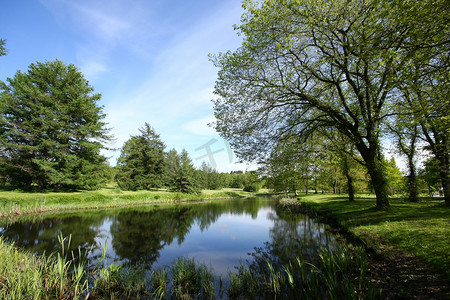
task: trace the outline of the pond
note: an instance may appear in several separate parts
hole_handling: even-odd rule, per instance
[[[92,265],[97,262],[106,244],[106,264],[123,264],[127,266],[138,266],[150,270],[157,267],[169,265],[178,257],[188,257],[212,267],[216,275],[225,275],[236,270],[240,263],[250,263],[262,255],[277,263],[286,263],[298,256],[310,261],[315,261],[322,246],[332,250],[340,246],[335,238],[327,232],[326,226],[317,222],[305,215],[294,215],[280,209],[275,198],[269,197],[256,197],[225,200],[217,200],[193,204],[157,205],[119,209],[62,213],[30,219],[23,219],[11,224],[0,226],[0,234],[19,247],[39,254],[56,252],[59,248],[58,235],[72,236],[72,248],[94,249],[89,259]]]

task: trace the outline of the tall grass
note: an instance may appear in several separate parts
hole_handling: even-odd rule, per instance
[[[127,269],[120,265],[104,266],[106,246],[98,263],[92,269],[87,269],[85,261],[91,250],[82,253],[79,249],[77,255],[69,251],[71,238],[59,236],[61,250],[54,255],[38,257],[30,253],[17,250],[13,244],[8,244],[0,236],[0,299],[135,299],[149,297],[153,299],[214,299],[223,296],[223,279],[215,277],[212,268],[188,258],[178,258],[172,265],[154,270],[150,275],[143,270],[137,269]],[[297,299],[301,298],[312,299],[373,299],[380,297],[381,291],[377,291],[371,284],[366,253],[363,248],[346,247],[333,252],[323,248],[318,262],[314,264],[298,258],[286,265],[278,266],[267,260],[256,271],[248,265],[240,264],[237,274],[230,273],[226,296],[232,299]]]
[[[151,274],[152,289],[152,294],[157,298],[161,299],[167,296],[176,299],[213,299],[215,294],[214,277],[213,271],[204,264],[198,263],[193,259],[191,259],[180,257],[169,267],[158,269]]]
[[[39,258],[20,251],[14,247],[14,244],[8,244],[0,237],[0,299],[40,299],[45,292],[45,288],[43,284],[46,262],[43,258]]]
[[[64,238],[59,234],[60,251],[55,254],[38,256],[31,253],[19,250],[12,244],[6,243],[4,239],[0,237],[0,299],[89,299],[119,298],[128,299],[140,294],[145,290],[144,278],[143,273],[138,270],[123,271],[121,266],[111,265],[107,268],[100,266],[105,256],[106,247],[103,248],[103,254],[97,265],[89,271],[86,267],[87,257],[91,254],[91,249],[83,252],[78,248],[78,255],[69,251],[71,236]]]
[[[233,299],[253,299],[257,298],[272,299],[375,299],[381,296],[381,291],[377,291],[370,283],[370,277],[367,273],[367,257],[363,248],[358,247],[354,248],[347,247],[333,252],[323,248],[318,263],[314,264],[298,258],[293,262],[277,268],[266,259],[265,266],[259,266],[259,272],[252,272],[250,268],[241,265],[237,274],[230,274],[230,282],[229,297]]]

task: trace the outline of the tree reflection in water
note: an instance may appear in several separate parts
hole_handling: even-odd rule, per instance
[[[58,251],[59,247],[57,236],[61,233],[65,236],[72,236],[72,250],[80,247],[83,251],[91,247],[95,250],[89,258],[91,265],[96,263],[101,252],[101,243],[108,239],[108,263],[119,262],[129,266],[139,265],[149,270],[158,259],[165,248],[171,245],[179,245],[181,250],[186,239],[191,239],[193,234],[197,235],[195,241],[208,244],[206,255],[214,255],[219,252],[213,248],[222,246],[216,241],[209,242],[203,236],[214,224],[217,235],[217,228],[221,226],[225,228],[227,224],[220,224],[227,221],[222,216],[232,217],[238,224],[230,235],[238,236],[244,232],[248,235],[242,238],[248,248],[236,249],[230,247],[244,247],[243,242],[231,245],[231,242],[223,241],[227,247],[227,251],[238,253],[247,253],[254,247],[262,244],[268,239],[263,248],[258,248],[251,254],[255,263],[265,262],[266,258],[273,264],[285,264],[299,256],[311,261],[315,259],[321,247],[336,248],[336,242],[325,230],[325,226],[317,223],[303,215],[293,215],[277,208],[275,198],[250,198],[205,202],[197,204],[189,204],[135,207],[120,209],[54,214],[49,217],[23,218],[11,224],[0,226],[0,234],[19,247],[40,254]],[[253,231],[252,222],[262,222],[257,228],[265,232],[261,235],[256,235]],[[232,261],[228,258],[224,258],[224,262]]]
[[[262,274],[261,269],[267,271],[268,263],[276,269],[280,269],[299,258],[303,261],[306,261],[315,264],[319,259],[319,255],[323,248],[328,249],[332,251],[340,246],[336,239],[326,231],[327,225],[319,223],[305,215],[301,214],[294,214],[278,208],[267,215],[273,222],[273,226],[270,230],[270,240],[266,242],[264,247],[255,247],[255,251],[248,254],[252,256],[252,261],[247,261],[250,268],[255,272]]]

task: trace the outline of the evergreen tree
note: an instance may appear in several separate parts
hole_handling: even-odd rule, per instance
[[[127,190],[131,190],[157,188],[161,187],[163,183],[164,163],[164,152],[165,146],[160,137],[148,123],[145,123],[144,127],[139,130],[141,134],[137,136],[132,136],[129,140],[125,142],[118,160],[118,171],[116,179],[120,187]]]
[[[105,116],[101,107],[97,105],[102,95],[94,93],[94,89],[73,64],[66,65],[58,60],[43,63],[37,62],[30,65],[26,73],[18,71],[13,78],[7,78],[8,84],[1,82],[0,97],[0,147],[1,151],[0,168],[9,181],[28,189],[35,185],[41,190],[47,188],[80,188],[89,189],[98,188],[105,180],[104,170],[106,158],[100,154],[101,149],[105,149],[104,143],[111,138],[103,120]]]
[[[202,188],[212,190],[216,190],[220,189],[224,186],[225,180],[225,178],[208,164],[204,161],[201,166],[199,171],[202,173],[201,180],[202,180],[201,185]]]
[[[179,155],[176,150],[172,148],[167,154],[166,161],[167,171],[166,169],[167,182],[171,190],[186,193],[198,192],[199,188],[198,184],[195,179],[195,169],[191,160],[188,155],[188,153],[184,148]]]

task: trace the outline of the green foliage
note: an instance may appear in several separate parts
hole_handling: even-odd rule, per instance
[[[171,191],[177,191],[183,193],[198,193],[200,190],[197,182],[195,176],[195,169],[191,160],[188,155],[187,151],[184,148],[179,155],[176,150],[172,149],[167,153],[166,160],[166,170],[167,182],[170,187]]]
[[[64,238],[58,234],[60,250],[47,257],[45,255],[38,257],[31,253],[19,251],[12,245],[7,244],[1,236],[0,239],[0,284],[0,295],[2,299],[82,299],[86,298],[93,299],[115,298],[128,299],[138,296],[144,292],[145,286],[143,273],[138,270],[123,271],[122,266],[111,265],[107,268],[101,267],[106,256],[106,246],[102,250],[102,254],[96,266],[89,270],[85,264],[86,258],[91,254],[92,248],[84,252],[79,248],[77,258],[72,251],[70,258],[69,253],[71,236]]]
[[[164,161],[165,157],[164,150],[165,146],[160,137],[148,123],[145,123],[144,127],[139,130],[141,134],[137,136],[133,136],[126,142],[122,148],[121,154],[118,160],[117,173],[115,178],[120,188],[127,190],[132,190],[158,188],[163,185]]]
[[[246,173],[245,174],[245,180],[243,190],[247,192],[258,192],[262,186],[263,184],[256,171],[250,171]]]
[[[434,194],[439,192],[442,186],[441,183],[441,179],[439,169],[439,162],[435,159],[431,158],[424,162],[424,169],[423,169],[419,171],[420,178],[424,181],[427,187],[427,191],[430,196]]]
[[[0,119],[0,147],[2,151],[0,159],[1,169],[5,180],[21,187],[29,189],[36,185],[40,191],[47,188],[98,189],[105,181],[105,157],[99,153],[104,147],[103,143],[110,139],[107,133],[103,120],[105,116],[97,103],[102,95],[93,93],[94,89],[73,64],[67,65],[58,60],[43,63],[39,62],[30,65],[27,73],[17,72],[13,78],[7,78],[8,84],[2,84],[1,88]]]
[[[403,176],[399,168],[397,167],[396,162],[394,158],[391,158],[389,161],[384,159],[386,176],[388,180],[388,185],[389,193],[392,195],[400,193],[405,190],[405,181]]]
[[[201,188],[205,189],[214,190],[218,190],[226,186],[227,186],[227,179],[228,179],[224,173],[220,173],[218,172],[210,166],[207,163],[203,162],[200,168],[200,170],[198,170],[198,177],[197,181],[201,183],[200,184]]]
[[[231,172],[229,188],[243,188],[245,180],[245,176],[243,172],[241,171],[237,171],[235,172]]]
[[[214,294],[213,275],[212,271],[205,266],[207,265],[196,263],[194,259],[178,258],[170,268],[172,283],[172,294],[177,299],[185,299],[189,297],[197,298],[212,299]]]
[[[228,140],[242,159],[255,160],[264,159],[286,135],[299,136],[302,142],[310,135],[324,128],[331,128],[347,138],[349,143],[358,151],[370,177],[376,194],[377,207],[381,209],[389,206],[387,181],[380,158],[380,141],[383,126],[389,115],[406,112],[395,108],[402,98],[399,89],[402,81],[410,87],[426,83],[430,87],[433,82],[436,88],[423,90],[427,97],[432,94],[433,101],[425,102],[424,108],[416,111],[427,112],[431,106],[433,112],[424,115],[439,119],[442,128],[449,128],[448,124],[440,121],[447,120],[448,110],[448,101],[440,102],[448,93],[448,1],[370,1],[354,0],[312,1],[308,0],[290,1],[249,1],[243,2],[245,11],[241,18],[242,24],[235,27],[243,37],[242,46],[233,52],[221,53],[212,57],[213,62],[219,69],[215,90],[218,99],[214,101],[217,131]],[[414,70],[418,71],[415,83],[412,79]],[[439,146],[445,139],[439,137]],[[420,64],[415,68],[415,61]]]
[[[426,149],[429,150],[438,163],[441,185],[446,204],[450,205],[450,171],[449,160],[450,122],[449,113],[450,109],[449,90],[450,58],[448,49],[450,44],[448,39],[450,19],[449,15],[450,5],[448,1],[441,0],[437,1],[422,1],[418,2],[408,1],[397,4],[404,12],[399,19],[399,23],[407,24],[409,37],[405,42],[409,49],[415,48],[414,53],[409,56],[398,77],[397,86],[402,96],[395,104],[395,109],[399,112],[397,119],[401,126],[401,130],[406,132],[406,138],[408,138],[408,132],[412,132],[426,142]],[[406,147],[399,145],[403,152],[408,155],[410,169],[415,166],[411,163],[414,155],[414,139],[409,139],[412,143]],[[416,191],[414,177],[409,177],[410,198],[414,201]],[[414,133],[411,129],[421,128]],[[415,172],[410,172],[413,176]]]
[[[44,259],[33,256],[31,254],[22,252],[15,248],[13,244],[11,245],[5,242],[3,238],[0,237],[0,275],[0,297],[3,299],[40,299],[44,292],[42,285],[43,274],[45,273]]]
[[[287,137],[274,148],[265,162],[263,169],[264,174],[268,177],[267,183],[270,188],[277,192],[291,192],[296,194],[298,190],[302,189],[310,179],[309,166],[311,162],[309,152],[297,144],[294,137]]]
[[[6,40],[2,39],[0,39],[0,56],[6,55],[7,53],[7,49],[5,48]]]

